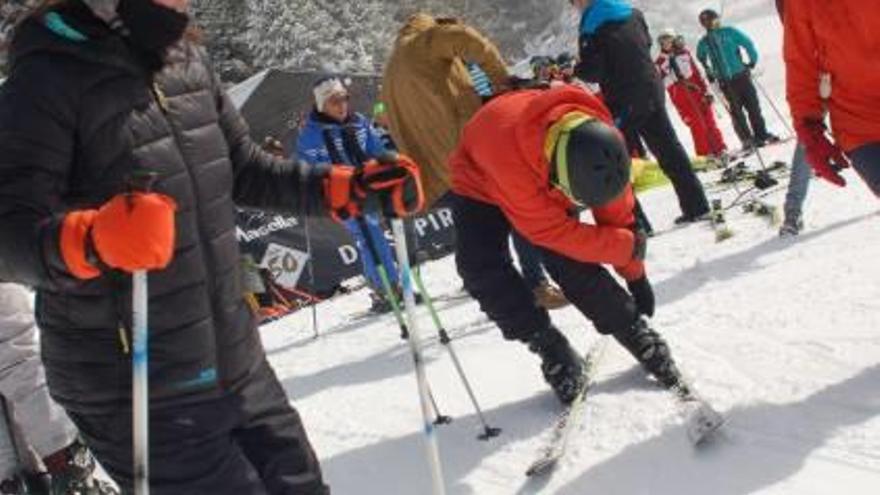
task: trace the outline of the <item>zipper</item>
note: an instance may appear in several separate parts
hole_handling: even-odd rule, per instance
[[[183,165],[192,185],[194,195],[193,202],[193,208],[195,212],[200,240],[200,244],[205,237],[202,225],[200,204],[198,200],[199,194],[199,185],[183,151],[185,148],[182,144],[180,136],[177,128],[173,121],[169,118],[170,108],[167,97],[165,93],[158,82],[154,80],[148,83],[149,88],[154,100],[160,108],[163,119],[167,124],[176,147],[180,155]],[[202,258],[202,264],[205,271],[205,279],[211,314],[210,316],[212,321],[214,320],[214,307],[213,296],[215,288],[215,281],[209,266],[207,266],[207,252]],[[215,367],[217,366],[215,354]]]

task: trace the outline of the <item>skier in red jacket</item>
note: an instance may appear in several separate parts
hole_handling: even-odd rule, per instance
[[[696,155],[703,156],[717,157],[725,153],[727,148],[716,122],[712,109],[713,98],[703,78],[691,53],[685,46],[684,38],[671,29],[666,29],[657,38],[661,51],[655,63],[669,95],[684,122],[690,129],[694,142]]]
[[[561,332],[554,327],[546,310],[535,306],[530,292],[512,265],[506,239],[514,229],[539,248],[547,270],[574,306],[592,322],[600,333],[612,335],[666,387],[684,386],[665,342],[642,317],[654,314],[654,295],[643,264],[647,237],[635,227],[633,194],[630,184],[630,160],[622,136],[613,126],[609,112],[599,100],[578,88],[567,85],[547,90],[531,90],[502,94],[484,105],[465,126],[458,146],[450,159],[454,200],[453,212],[457,232],[456,263],[466,289],[479,302],[483,311],[500,327],[506,339],[522,341],[541,357],[543,375],[563,403],[573,400],[583,381],[582,362]],[[595,224],[582,223],[574,212],[580,207],[591,208]],[[602,265],[611,265],[625,280],[629,291],[623,289]]]

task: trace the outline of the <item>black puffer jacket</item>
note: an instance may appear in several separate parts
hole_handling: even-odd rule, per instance
[[[125,178],[135,168],[146,168],[160,174],[154,190],[172,196],[178,204],[175,256],[169,268],[149,274],[150,383],[153,406],[176,404],[215,395],[242,378],[265,358],[252,316],[242,297],[233,205],[306,213],[318,210],[322,201],[319,171],[272,158],[250,141],[247,128],[213,75],[202,49],[183,42],[170,51],[165,67],[153,75],[122,39],[106,30],[99,21],[72,13],[65,26],[90,37],[84,41],[57,24],[51,31],[44,19],[29,19],[19,29],[12,47],[12,73],[0,92],[0,278],[38,287],[37,316],[41,327],[43,355],[53,396],[67,408],[82,412],[108,411],[128,403],[130,396],[130,277],[111,272],[87,283],[73,278],[67,271],[59,250],[60,223],[66,211],[97,207],[125,189]]]
[[[580,61],[575,70],[576,77],[586,81],[600,84],[606,103],[620,126],[638,128],[639,121],[665,104],[664,90],[650,53],[652,42],[643,14],[637,9],[633,9],[631,16],[622,21],[610,21],[598,28],[594,34],[581,34],[579,42]]]

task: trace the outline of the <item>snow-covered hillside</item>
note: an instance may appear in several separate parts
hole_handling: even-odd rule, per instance
[[[690,446],[670,396],[653,385],[623,350],[613,346],[600,366],[595,392],[588,401],[584,423],[574,436],[567,456],[551,477],[528,482],[523,474],[561,407],[541,378],[537,359],[521,345],[505,342],[472,301],[441,303],[441,314],[491,424],[505,429],[501,436],[487,443],[475,439],[480,426],[423,309],[422,334],[431,337],[426,349],[428,374],[441,409],[456,421],[437,430],[448,493],[461,495],[560,494],[805,495],[839,493],[867,495],[880,491],[880,327],[880,263],[877,259],[880,230],[880,205],[853,173],[846,173],[850,186],[842,190],[815,180],[805,209],[807,229],[798,239],[780,239],[764,219],[732,209],[727,220],[737,235],[717,245],[708,226],[696,225],[664,233],[650,242],[648,265],[660,304],[653,325],[667,337],[681,366],[700,391],[730,419],[718,441],[699,451]],[[360,323],[347,320],[368,306],[368,296],[362,292],[320,305],[321,338],[312,341],[310,316],[307,311],[263,328],[262,333],[271,361],[307,425],[334,493],[345,495],[430,494],[430,479],[422,444],[421,419],[410,355],[391,316]],[[783,104],[779,25],[768,1],[740,1],[726,7],[731,17],[757,40],[762,52],[763,84]],[[599,338],[591,326],[571,308],[554,312],[553,317],[578,348],[584,350]],[[649,215],[659,230],[669,226],[678,209],[671,189],[659,189],[642,196]],[[448,294],[461,287],[451,258],[428,265],[424,275],[433,294]],[[767,160],[790,158],[791,143],[766,150]],[[703,4],[683,1],[679,7],[692,18]],[[768,120],[775,132],[785,132],[765,104]],[[730,201],[735,193],[712,191],[711,196]],[[781,204],[784,190],[769,196],[770,202]],[[725,119],[726,137],[736,142]]]

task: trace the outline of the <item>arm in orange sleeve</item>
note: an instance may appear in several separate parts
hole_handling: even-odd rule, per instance
[[[620,198],[604,206],[595,208],[592,211],[597,224],[604,226],[611,226],[625,229],[632,231],[636,223],[634,214],[635,200],[631,185],[627,185],[626,189]],[[614,265],[615,270],[625,279],[629,281],[638,279],[645,275],[645,266],[643,261],[635,259],[630,256],[626,263]]]
[[[495,88],[507,86],[509,75],[504,61],[498,49],[491,41],[476,30],[466,25],[458,23],[439,24],[431,29],[431,47],[434,54],[446,59],[459,58],[468,62],[476,63],[490,78]]]
[[[623,266],[629,263],[632,257],[634,245],[634,234],[630,229],[613,226],[592,225],[582,223],[576,218],[571,217],[561,204],[548,195],[546,191],[535,188],[530,193],[524,194],[508,195],[500,206],[517,231],[533,243],[578,261]]]
[[[825,114],[819,92],[819,76],[820,72],[818,47],[815,42],[810,14],[807,1],[789,5],[784,11],[784,57],[786,65],[786,87],[787,97],[795,124],[809,118],[821,120]]]

